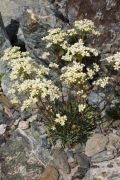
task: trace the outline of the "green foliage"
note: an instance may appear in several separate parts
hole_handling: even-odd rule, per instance
[[[76,104],[76,101],[72,101],[67,104],[61,104],[56,105],[53,116],[55,117],[56,114],[60,112],[61,112],[62,115],[66,114],[67,118],[68,119],[64,125],[65,126],[61,126],[58,122],[55,127],[51,128],[51,126],[48,122],[47,125],[47,132],[50,138],[52,143],[55,144],[58,139],[60,139],[64,148],[66,146],[71,146],[76,144],[79,143],[85,143],[87,139],[92,133],[93,129],[94,129],[97,127],[97,123],[100,122],[101,119],[98,113],[94,111],[95,110],[88,106],[84,112],[80,114],[78,110],[78,104]]]

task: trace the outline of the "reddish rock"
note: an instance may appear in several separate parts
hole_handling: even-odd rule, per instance
[[[98,39],[95,44],[99,45],[100,46],[104,43],[105,43],[109,42],[117,44],[120,48],[120,29],[119,25],[120,21],[120,4],[119,0],[99,0],[101,1],[95,0],[68,0],[67,6],[66,7],[66,11],[70,20],[70,22],[74,22],[75,20],[82,19],[86,18],[91,20],[94,21],[97,27],[100,31],[101,32],[101,36]]]
[[[47,166],[47,167],[40,178],[37,180],[58,180],[59,175],[57,170],[52,166],[48,165],[50,166]]]

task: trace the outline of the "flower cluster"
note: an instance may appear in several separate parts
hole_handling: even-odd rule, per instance
[[[84,64],[76,63],[78,62],[73,62],[73,64],[69,66],[63,67],[62,70],[62,75],[60,76],[61,80],[65,82],[70,85],[76,84],[77,83],[79,84],[87,80],[87,76],[86,73],[83,72]]]
[[[106,58],[109,63],[112,63],[115,70],[120,70],[120,52],[117,52],[117,53],[107,58]]]
[[[47,48],[54,44],[55,45],[62,44],[60,43],[64,42],[65,39],[67,35],[66,32],[64,32],[61,28],[57,28],[55,29],[51,29],[48,31],[49,35],[45,37],[42,38],[42,40],[45,40],[49,42],[47,45]]]
[[[67,121],[67,116],[66,115],[62,116],[60,114],[56,114],[55,122],[61,124],[59,125],[64,126],[66,121]]]
[[[99,33],[100,32],[96,31],[95,27],[94,22],[90,21],[92,20],[85,19],[84,20],[76,21],[75,20],[75,25],[74,25],[76,29],[77,29],[83,32],[87,33],[91,33],[95,35],[99,35]]]
[[[94,86],[98,86],[102,88],[106,88],[104,87],[109,84],[109,82],[110,78],[108,77],[103,77],[105,78],[100,78],[92,84],[96,85]]]
[[[10,93],[20,95],[24,95],[24,99],[22,103],[22,107],[21,109],[23,110],[27,108],[33,103],[39,102],[41,98],[41,100],[44,100],[49,99],[49,101],[54,101],[59,98],[60,94],[59,88],[57,86],[56,87],[52,81],[47,79],[46,77],[49,73],[49,68],[44,67],[46,66],[36,64],[34,60],[29,57],[27,52],[25,53],[20,52],[19,49],[20,48],[15,47],[13,48],[7,48],[9,49],[5,50],[5,54],[2,59],[8,61],[8,63],[11,69],[10,76],[11,80],[14,80],[14,82],[10,91]]]
[[[78,39],[80,40],[76,43],[67,48],[67,51],[65,55],[63,56],[62,57],[63,60],[68,61],[72,61],[74,58],[74,60],[76,59],[80,59],[81,61],[81,58],[93,55],[96,56],[98,56],[98,51],[96,49],[88,47],[85,46],[83,41],[82,39]]]

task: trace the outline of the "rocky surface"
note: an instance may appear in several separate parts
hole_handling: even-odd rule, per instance
[[[0,95],[0,177],[4,180],[8,179],[17,180],[29,180],[27,179],[36,180],[81,180],[120,180],[120,121],[114,122],[114,129],[111,125],[108,132],[103,134],[98,128],[84,145],[79,144],[72,148],[61,148],[61,143],[58,139],[55,148],[50,142],[46,134],[45,128],[42,115],[37,111],[36,106],[28,110],[21,113],[18,108],[13,107],[13,106],[7,97],[10,83],[8,78],[2,79],[2,87],[3,91]],[[87,18],[94,21],[101,33],[101,35],[97,41],[92,41],[99,46],[103,45],[103,53],[107,54],[112,53],[117,50],[119,50],[120,34],[119,28],[120,8],[119,0],[102,0],[99,2],[96,0],[65,0],[57,1],[27,0],[0,0],[0,10],[2,13],[5,24],[9,24],[11,18],[19,20],[20,26],[18,34],[19,38],[25,42],[26,48],[30,53],[31,56],[41,63],[42,63],[42,52],[45,47],[41,38],[46,35],[48,29],[54,27],[61,27],[66,28],[69,24],[65,17],[69,19],[70,25],[77,19]],[[2,55],[3,51],[6,47],[10,47],[10,43],[6,34],[2,20],[0,18],[0,56]],[[105,94],[98,94],[94,91],[89,97],[88,101],[94,107],[100,102],[100,110],[103,107]],[[8,71],[0,62],[0,71]],[[60,18],[58,11],[59,11],[65,16]],[[30,11],[24,11],[29,8]],[[112,122],[107,121],[108,124]]]
[[[53,1],[49,0],[47,1],[39,0],[35,0],[33,3],[33,0],[5,0],[0,0],[0,11],[1,11],[4,18],[4,22],[7,24],[9,23],[11,18],[18,18],[22,11],[27,7],[38,8],[44,4],[46,7],[51,5],[52,3],[55,7],[55,9],[57,9],[64,14],[66,14],[71,24],[72,23],[77,19],[81,19],[86,18],[93,20],[97,26],[101,33],[101,37],[94,43],[99,46],[103,45],[107,51],[111,48],[118,48],[120,43],[120,30],[119,32],[120,24],[120,5],[119,0],[102,0],[99,2],[96,0],[62,0],[58,1],[58,0]],[[42,9],[41,13],[44,13],[44,9]],[[52,24],[55,20],[56,19],[52,19]],[[112,46],[110,45],[108,44],[112,44]],[[50,2],[50,4],[47,3]],[[7,8],[6,6],[7,3]],[[109,45],[104,45],[107,44]]]
[[[108,138],[105,136],[101,134],[96,134],[94,135],[88,140],[86,144],[85,151],[86,155],[90,157],[94,155],[95,154],[96,154],[104,150],[108,142]]]

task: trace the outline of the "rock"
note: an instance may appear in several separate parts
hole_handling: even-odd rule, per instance
[[[36,114],[27,119],[27,121],[31,123],[32,122],[38,119],[38,114]]]
[[[41,147],[48,149],[50,149],[51,145],[47,138],[46,134],[45,136],[41,137],[40,139]]]
[[[56,9],[60,9],[58,10],[64,14],[64,15],[68,17],[70,24],[71,24],[76,20],[85,18],[94,21],[97,27],[101,34],[101,36],[96,38],[95,42],[93,38],[93,43],[98,46],[100,47],[101,45],[105,43],[109,44],[113,44],[113,47],[118,45],[118,47],[120,47],[120,43],[119,42],[120,38],[119,25],[120,14],[119,13],[120,10],[119,1],[115,0],[101,0],[100,2],[96,2],[96,0],[68,0],[59,0],[61,1],[55,0],[44,1],[42,0],[37,0],[33,2],[33,0],[22,0],[18,1],[14,0],[0,0],[0,10],[2,13],[4,20],[4,21],[7,25],[11,19],[12,18],[19,18],[23,12],[26,8],[37,8],[41,7],[41,12],[45,13],[44,12],[43,5],[49,8],[49,6],[53,6]],[[50,20],[53,21],[53,18]],[[6,8],[6,4],[8,5]],[[50,14],[50,12],[47,13]],[[67,11],[67,16],[66,14]]]
[[[13,106],[8,97],[6,96],[2,93],[0,93],[0,103],[2,103],[9,108],[12,108]]]
[[[109,141],[112,142],[119,143],[120,145],[120,138],[117,134],[113,133],[110,133],[109,136]]]
[[[86,173],[88,170],[90,166],[90,159],[83,153],[79,154],[75,154],[75,158],[77,162],[78,166],[78,168],[74,176],[78,178],[83,178]]]
[[[65,27],[66,29],[67,24],[65,23],[59,18],[54,14],[55,7],[51,5],[48,2],[44,3],[45,2],[41,3],[39,7],[32,9],[34,8],[31,8],[23,13],[23,14],[20,19],[20,27],[23,32],[23,33],[25,40],[26,48],[30,53],[31,56],[39,63],[40,63],[44,64],[45,62],[43,59],[42,55],[46,48],[46,44],[42,39],[43,37],[47,35],[47,31],[51,28],[61,27]],[[33,13],[34,18],[33,20],[32,15]],[[51,52],[53,55],[54,57],[54,54],[55,53]]]
[[[20,112],[18,111],[14,111],[13,116],[14,119],[17,120],[15,119],[20,119]]]
[[[100,126],[100,127],[102,131],[102,132],[106,132],[109,128],[112,123],[113,120],[110,119],[106,120],[105,118],[105,122],[103,118],[103,121]]]
[[[49,180],[47,179],[52,180],[58,180],[59,175],[57,170],[52,166],[49,165],[49,167],[48,165],[40,178],[37,179],[40,180]]]
[[[3,112],[4,108],[2,104],[0,104],[0,112]]]
[[[91,106],[92,104],[92,107],[97,107],[99,103],[101,109],[103,109],[105,102],[103,104],[104,97],[105,99],[105,95],[106,94],[102,93],[91,92],[88,98],[88,102]]]
[[[83,168],[86,168],[87,171],[90,166],[90,159],[83,153],[80,154],[75,154],[75,158],[79,166]]]
[[[85,146],[86,145],[82,144],[79,143],[75,145],[74,150],[75,153],[81,153],[85,151]]]
[[[0,148],[0,160],[3,159],[2,163],[1,168],[2,179],[10,179],[14,180],[19,179],[31,179],[31,177],[35,177],[33,178],[36,179],[42,174],[44,168],[40,161],[38,160],[37,159],[34,154],[34,150],[32,144],[29,137],[21,130],[19,130],[17,129],[6,143],[5,145]],[[18,135],[19,132],[19,137]],[[30,144],[31,142],[31,145]]]
[[[5,105],[9,108],[12,108],[13,106],[11,102],[11,100],[15,98],[16,96],[12,94],[9,93],[9,92],[11,88],[11,83],[12,81],[10,79],[9,74],[10,76],[10,72],[9,69],[8,71],[6,67],[5,70],[6,72],[5,73],[6,77],[5,75],[4,78],[2,78],[1,86],[3,91],[3,94],[1,98],[2,98],[2,102],[6,104]]]
[[[94,134],[91,138],[90,136],[90,140],[89,138],[87,142],[86,141],[85,154],[89,157],[90,157],[104,150],[108,142],[108,137],[105,136],[101,134]]]
[[[101,152],[93,156],[92,155],[91,162],[94,163],[100,163],[101,162],[110,160],[114,158],[115,157],[113,153],[110,151],[104,151],[102,152]]]
[[[112,152],[116,157],[117,153],[117,150],[115,145],[113,141],[112,143],[111,141],[107,144],[106,149],[106,150]]]
[[[112,126],[116,128],[120,126],[120,120],[115,120],[117,121],[113,121]]]
[[[104,53],[110,53],[111,52],[112,44],[106,44],[103,50]]]
[[[59,171],[59,169],[64,172],[64,173],[69,174],[70,170],[67,157],[66,152],[65,154],[64,150],[60,149],[55,149],[53,152],[53,160],[55,165],[58,169]]]
[[[20,129],[25,130],[29,128],[29,122],[25,121],[20,121],[18,126]]]
[[[1,124],[0,127],[0,135],[3,135],[5,133],[7,125],[5,124]]]
[[[31,111],[29,107],[28,110],[24,110],[21,114],[21,118],[23,119],[27,119],[31,117],[32,113],[31,115]]]
[[[19,119],[15,120],[14,125],[17,126],[21,120],[21,118],[17,118]]]
[[[118,158],[115,158],[111,160],[105,161],[98,163],[94,163],[94,164],[93,168],[92,165],[89,171],[89,178],[86,177],[86,179],[84,178],[83,180],[94,180],[92,179],[99,180],[119,180],[120,178],[120,157],[116,157]]]
[[[0,14],[0,58],[3,54],[3,52],[5,49],[6,48],[10,47],[10,43],[7,35],[5,29],[2,17],[1,12]],[[0,67],[1,71],[2,69],[2,67]],[[3,72],[2,70],[1,72]]]
[[[85,175],[87,171],[86,168],[78,167],[78,168],[74,175],[74,178],[82,179]]]

